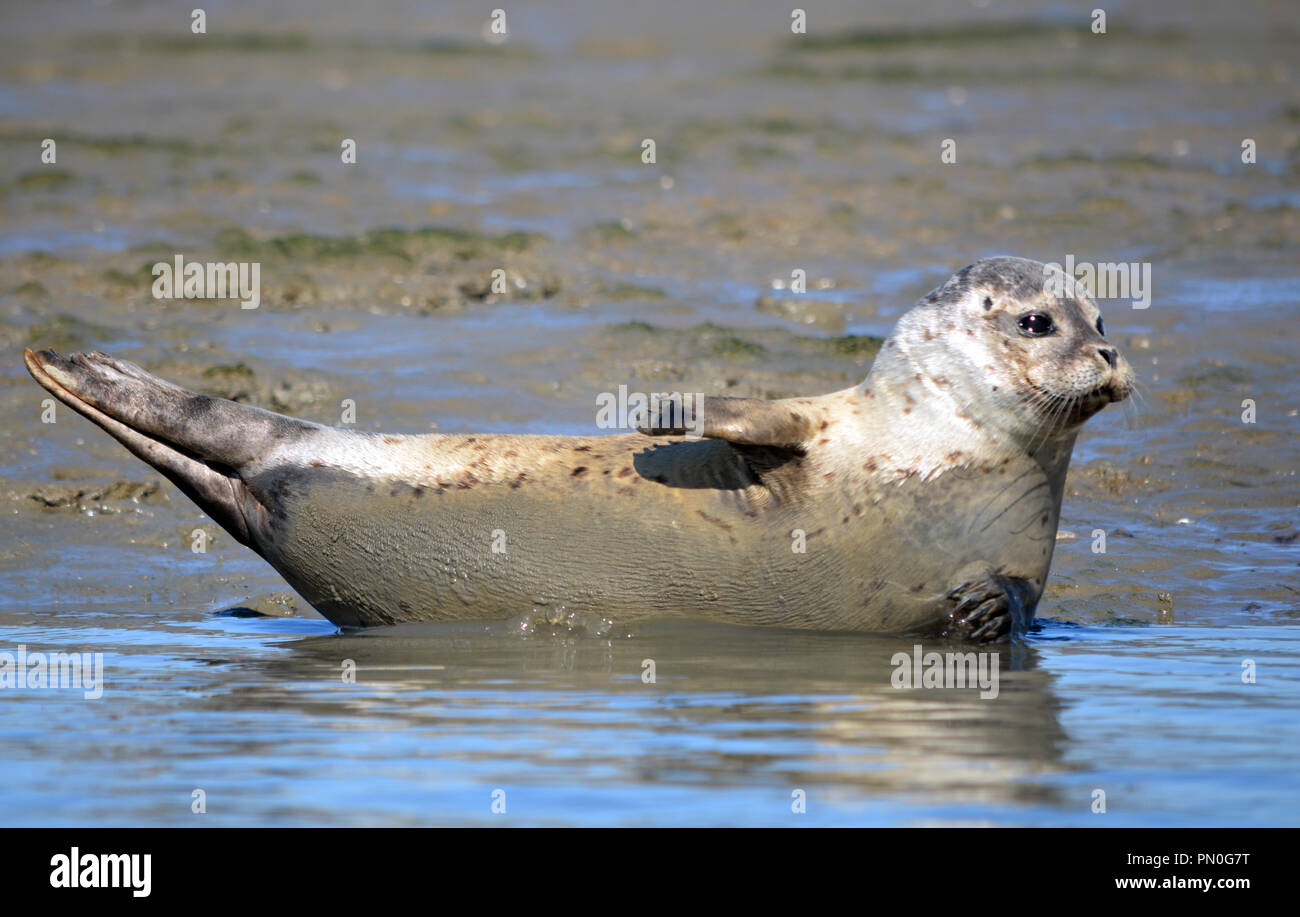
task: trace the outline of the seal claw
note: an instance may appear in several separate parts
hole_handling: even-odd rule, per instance
[[[1023,631],[1029,618],[1024,608],[1033,606],[1029,584],[1022,580],[1005,577],[991,570],[985,577],[966,582],[947,593],[945,597],[957,603],[949,615],[949,624],[943,636],[975,642],[999,642]]]

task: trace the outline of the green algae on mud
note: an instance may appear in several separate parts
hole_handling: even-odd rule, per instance
[[[12,181],[4,184],[0,184],[0,193],[8,193],[16,191],[45,191],[62,189],[77,183],[77,177],[75,173],[65,169],[50,168],[22,173]]]
[[[628,321],[609,326],[604,332],[626,341],[640,338],[674,351],[702,356],[749,357],[764,357],[772,350],[793,351],[811,356],[850,357],[856,361],[875,356],[884,340],[880,337],[853,334],[828,337],[799,335],[785,329],[764,328],[740,330],[708,322],[682,329],[659,327],[644,321]]]
[[[1053,22],[1036,20],[1010,20],[869,28],[851,28],[825,33],[786,38],[785,47],[791,50],[811,53],[872,48],[956,47],[977,44],[1036,43],[1059,43],[1091,34],[1088,19],[1081,19],[1076,23]],[[1184,33],[1175,29],[1135,28],[1130,25],[1123,30],[1116,30],[1115,34],[1124,40],[1148,42],[1168,42],[1184,39]]]
[[[328,236],[302,232],[260,239],[242,228],[229,228],[218,233],[214,241],[215,250],[228,257],[259,257],[269,255],[291,260],[311,262],[332,259],[379,257],[393,258],[410,264],[422,255],[463,260],[490,258],[524,251],[545,240],[540,233],[516,231],[494,236],[465,230],[436,227],[424,227],[416,229],[387,228],[346,236]]]
[[[68,274],[89,272],[77,287],[99,291],[113,299],[151,297],[157,262],[171,264],[179,251],[188,262],[256,262],[262,265],[262,307],[296,309],[325,304],[350,304],[371,311],[406,311],[421,314],[510,299],[520,301],[550,299],[558,295],[567,283],[544,254],[537,252],[549,240],[541,233],[523,230],[492,234],[446,227],[384,228],[353,234],[327,235],[303,231],[261,236],[242,228],[228,226],[211,233],[211,241],[183,246],[161,240],[130,247],[128,255],[147,259],[129,267],[123,263],[126,255],[106,254],[80,260]],[[196,296],[190,300],[177,299],[169,308],[180,308],[182,302],[224,309],[228,301]],[[19,264],[20,272],[38,276],[49,269],[48,264]]]
[[[116,53],[225,56],[243,54],[255,55],[362,54],[405,54],[433,59],[487,56],[512,60],[529,58],[534,54],[526,44],[515,40],[503,45],[444,36],[423,39],[402,37],[376,38],[351,38],[325,37],[302,31],[259,32],[241,31],[223,33],[215,30],[198,36],[163,32],[123,34],[110,32],[82,35],[65,42],[77,51],[95,53]]]
[[[23,329],[13,326],[0,328],[0,341],[8,346],[46,347],[68,351],[87,348],[111,335],[112,329],[75,315],[59,313],[39,321]]]
[[[583,360],[565,379],[565,388],[600,391],[612,384],[609,366],[621,366],[630,383],[657,390],[669,384],[676,388],[767,398],[818,395],[861,382],[882,341],[876,337],[861,335],[826,337],[802,335],[785,328],[736,328],[708,322],[685,328],[668,328],[641,321],[613,323],[591,332],[585,351],[600,354],[600,361]]]

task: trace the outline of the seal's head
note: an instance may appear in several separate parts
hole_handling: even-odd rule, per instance
[[[1117,349],[1106,340],[1098,306],[1075,280],[1041,263],[1021,258],[995,257],[966,266],[925,297],[901,319],[881,352],[890,378],[902,377],[932,393],[946,394],[972,423],[1025,444],[1070,434],[1107,404],[1125,399],[1135,383],[1132,370]]]

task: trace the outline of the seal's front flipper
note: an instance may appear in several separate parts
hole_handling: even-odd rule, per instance
[[[1036,600],[1035,591],[1029,582],[1023,579],[1004,576],[991,570],[950,590],[944,598],[954,603],[944,636],[978,642],[1005,642],[1023,633],[1032,621]]]
[[[660,403],[657,410],[652,409],[649,423],[637,429],[648,435],[681,435],[692,433],[707,438],[720,439],[737,445],[770,447],[803,451],[814,433],[810,415],[784,402],[758,399],[714,396],[692,399],[674,396]]]

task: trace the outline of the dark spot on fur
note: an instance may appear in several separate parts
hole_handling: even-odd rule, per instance
[[[577,477],[583,475],[588,469],[584,466],[578,466],[573,469],[570,476],[573,477]]]
[[[512,489],[518,489],[527,479],[527,473],[520,472],[514,480],[510,482],[509,487]]]
[[[823,420],[818,430],[825,430],[829,425],[829,421]]]
[[[828,445],[831,441],[829,437],[824,437],[818,441],[818,445]]]
[[[706,521],[714,525],[716,525],[728,532],[732,531],[733,526],[721,520],[711,516],[700,510],[697,510],[697,514]]]
[[[983,301],[983,307],[986,312],[992,309],[993,305],[991,298],[986,296]]]
[[[383,437],[383,442],[386,444],[396,444],[402,442],[402,438],[398,436],[387,435]]]
[[[425,491],[423,487],[419,486],[415,486],[413,490],[413,497],[418,498],[422,497]]]
[[[629,476],[629,475],[633,474],[633,469],[629,466],[625,466],[618,471],[616,476],[620,478],[624,478]]]
[[[832,471],[826,472],[823,476],[825,480],[829,481],[833,479],[836,474]]]
[[[574,449],[575,452],[588,452],[592,448],[588,445],[582,445],[580,446],[576,446]]]

